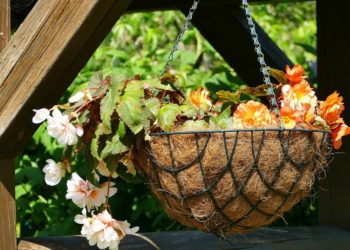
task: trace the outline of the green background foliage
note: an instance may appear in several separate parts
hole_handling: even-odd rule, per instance
[[[179,30],[184,21],[184,17],[180,12],[170,11],[166,12],[143,13],[126,15],[121,18],[76,78],[59,102],[64,102],[74,92],[84,87],[91,76],[98,71],[113,75],[114,81],[131,77],[137,74],[146,79],[157,77],[160,73]],[[64,148],[56,143],[45,131],[45,125],[41,125],[16,162],[17,236],[33,236],[79,234],[80,226],[73,223],[73,217],[81,211],[72,202],[65,199],[66,189],[66,179],[55,187],[50,187],[45,184],[42,169],[47,159],[61,160]],[[312,80],[316,74],[315,66],[316,24],[314,3],[291,3],[274,5],[259,5],[253,6],[254,17],[272,38],[285,52],[294,63],[302,64],[307,70]],[[220,89],[229,90],[236,90],[244,83],[196,29],[191,29],[185,35],[172,67],[186,76],[187,89],[195,89],[199,87],[206,87],[213,93]],[[133,226],[138,225],[144,231],[180,230],[185,228],[171,219],[163,212],[159,203],[150,193],[146,185],[140,180],[135,183],[127,183],[117,178],[116,183],[119,192],[111,200],[112,209],[114,217],[120,220],[128,220]],[[313,202],[309,199],[300,204],[284,217],[290,225],[317,225],[317,202]],[[89,163],[83,158],[78,158],[72,164],[83,171],[88,167]],[[282,219],[277,221],[275,225],[286,225]]]

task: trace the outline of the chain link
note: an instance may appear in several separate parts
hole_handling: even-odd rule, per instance
[[[267,86],[267,91],[269,95],[269,100],[271,108],[275,113],[278,119],[281,128],[283,129],[284,127],[280,114],[276,97],[274,90],[274,88],[271,82],[269,71],[269,69],[265,62],[264,55],[261,49],[261,47],[256,30],[254,22],[252,18],[250,8],[248,3],[247,0],[242,0],[242,5],[244,9],[250,30],[251,36],[254,44],[256,55],[257,53],[257,58],[260,65],[260,71],[262,72],[263,76],[263,81]]]
[[[177,37],[175,41],[175,43],[170,53],[163,69],[160,76],[163,76],[168,70],[170,64],[174,59],[174,55],[175,53],[178,49],[179,43],[182,41],[184,34],[188,29],[191,21],[200,1],[201,0],[194,0],[193,4],[192,5],[186,18],[185,23],[182,27],[180,32]]]

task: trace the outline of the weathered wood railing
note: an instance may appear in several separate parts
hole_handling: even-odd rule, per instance
[[[313,228],[303,227],[287,227],[283,228],[264,228],[250,234],[244,235],[237,235],[229,237],[227,241],[210,234],[194,231],[148,233],[144,234],[151,239],[163,250],[210,250],[247,249],[272,250],[276,249],[291,250],[343,250],[350,249],[350,232],[338,229],[325,228],[317,227]],[[97,247],[90,247],[86,239],[79,236],[69,236],[65,237],[29,238],[24,238],[19,241],[18,250],[27,250],[31,249],[42,250],[52,249],[57,250],[75,250],[79,249],[92,250],[97,250]],[[129,236],[122,241],[120,246],[120,250],[155,250],[148,243],[134,236]]]

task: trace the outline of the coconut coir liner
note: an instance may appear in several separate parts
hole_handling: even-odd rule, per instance
[[[298,202],[309,194],[315,179],[315,175],[325,167],[327,162],[327,135],[321,132],[279,131],[256,131],[252,132],[228,132],[224,133],[182,134],[166,136],[154,136],[149,144],[141,149],[138,153],[138,162],[148,179],[151,189],[161,202],[166,212],[172,217],[189,227],[195,227],[204,231],[225,235],[236,233],[245,233],[269,224],[289,210]],[[151,164],[152,157],[156,164]]]

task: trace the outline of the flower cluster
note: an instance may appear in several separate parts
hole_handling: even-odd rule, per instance
[[[135,234],[139,229],[138,227],[130,228],[130,224],[126,221],[118,221],[112,218],[109,212],[106,210],[96,215],[92,214],[92,217],[86,217],[86,210],[83,210],[82,215],[77,215],[75,218],[75,222],[83,225],[81,232],[82,235],[86,237],[90,245],[97,245],[98,248],[103,249],[108,248],[112,250],[118,249],[118,246],[121,240],[128,234]]]
[[[50,136],[57,139],[58,143],[66,145],[75,145],[78,141],[78,136],[80,137],[84,134],[82,126],[78,123],[75,127],[71,122],[71,118],[67,114],[63,114],[57,107],[54,107],[52,111],[52,115],[50,115],[50,110],[44,108],[38,110],[34,110],[35,114],[32,120],[33,123],[38,124],[44,122],[46,119],[48,123],[48,132]]]
[[[350,129],[345,123],[341,115],[344,110],[343,98],[336,92],[327,97],[325,101],[318,100],[315,91],[306,79],[308,78],[304,75],[304,70],[301,65],[296,65],[292,68],[286,66],[286,73],[280,72],[280,77],[284,78],[284,82],[278,85],[280,95],[278,99],[281,121],[286,129],[292,129],[299,127],[314,129],[321,129],[330,130],[334,148],[339,149],[342,144],[342,137],[350,134]],[[234,109],[232,128],[237,129],[264,128],[270,127],[271,128],[279,126],[278,118],[275,113],[269,111],[268,107],[262,103],[257,101],[251,100],[245,103],[239,103],[239,97],[241,93],[264,95],[262,88],[249,88],[233,93],[218,92],[219,96],[219,101],[236,103],[240,104]],[[211,105],[211,101],[207,90],[199,89],[191,93],[190,98],[191,102],[196,106],[201,108],[206,111],[217,105]]]
[[[117,189],[111,179],[117,177],[116,173],[108,169],[105,162],[101,160],[94,170],[94,176],[93,180],[85,180],[78,175],[78,173],[72,171],[72,167],[70,163],[69,157],[64,157],[62,162],[56,162],[49,158],[43,169],[45,176],[45,181],[48,185],[53,186],[58,185],[68,172],[71,176],[66,185],[67,187],[66,199],[70,200],[79,207],[83,209],[83,214],[75,216],[75,222],[82,225],[81,234],[87,238],[91,246],[96,245],[101,249],[118,249],[119,242],[128,234],[134,234],[138,231],[138,227],[130,228],[130,224],[125,221],[118,221],[112,218],[108,203],[108,199],[117,193]],[[72,146],[77,149],[72,152],[77,152],[85,146],[81,141],[85,137],[91,140],[91,127],[87,126],[90,122],[90,126],[97,126],[100,118],[92,119],[94,115],[91,111],[96,103],[100,103],[102,98],[106,96],[110,86],[108,81],[101,81],[98,85],[75,94],[69,98],[68,103],[61,105],[57,105],[49,109],[43,108],[34,110],[35,114],[32,119],[32,123],[39,124],[47,121],[47,133],[52,137],[56,139],[59,144],[68,146]],[[100,177],[98,173],[103,177],[107,177],[108,181],[99,184]],[[88,114],[90,119],[82,118]],[[87,134],[84,133],[85,125]],[[87,212],[91,214],[89,218]]]

